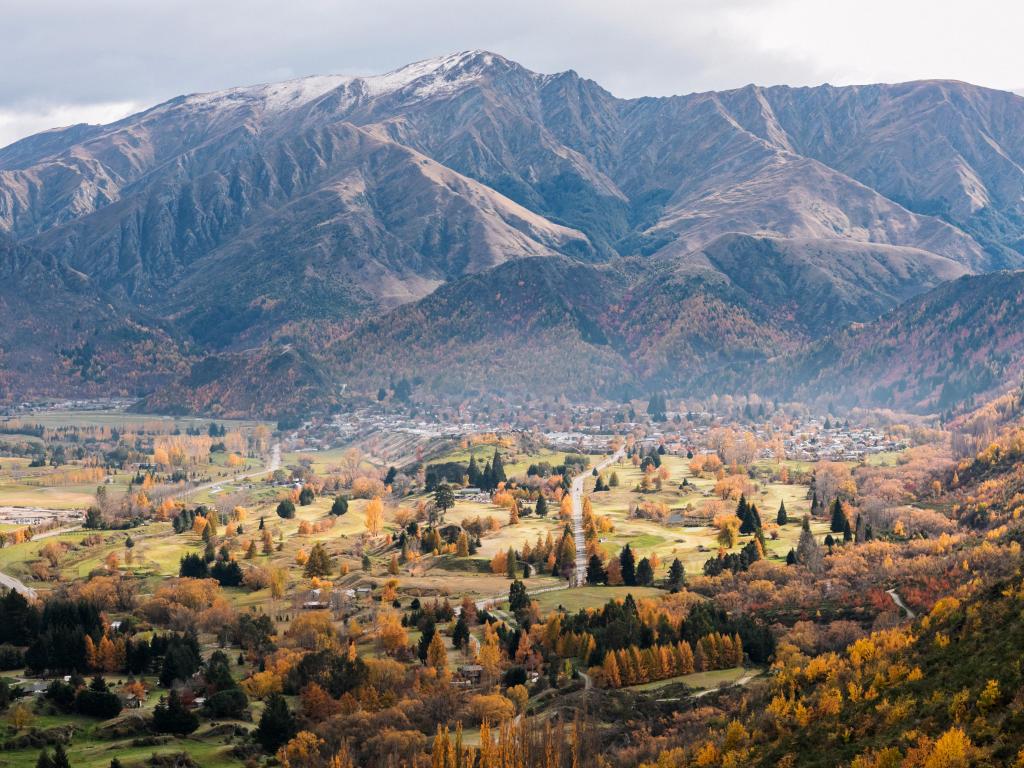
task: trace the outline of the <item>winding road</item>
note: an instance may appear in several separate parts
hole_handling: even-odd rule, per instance
[[[581,472],[573,481],[571,485],[574,538],[576,554],[573,581],[573,586],[583,586],[586,582],[587,561],[582,508],[582,497],[585,481],[588,475],[592,476],[592,472]],[[593,469],[600,472],[610,465],[621,459],[625,454],[625,446],[618,449],[611,455],[596,465]]]
[[[891,598],[898,608],[902,609],[907,615],[908,619],[912,620],[916,618],[916,613],[911,610],[904,602],[894,587],[893,589],[887,590],[887,593]]]

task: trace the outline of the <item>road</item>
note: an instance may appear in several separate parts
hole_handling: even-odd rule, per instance
[[[281,448],[280,443],[276,443],[271,447],[270,460],[265,467],[229,477],[187,487],[174,495],[178,497],[187,497],[194,493],[227,484],[255,477],[259,477],[273,472],[281,467]]]
[[[36,590],[26,585],[19,580],[6,574],[0,573],[0,585],[10,590],[12,589],[20,593],[30,600],[34,600],[37,595]]]
[[[494,609],[495,605],[508,599],[508,595],[498,595],[491,597],[484,598],[477,600],[474,604],[478,610],[486,610],[499,616],[508,623],[515,624],[515,620],[503,611]],[[527,590],[527,595],[532,596],[544,593],[565,590],[571,587],[569,583],[554,586]],[[461,610],[461,606],[455,606],[454,610],[457,617]]]
[[[573,578],[574,586],[583,586],[586,582],[587,561],[582,508],[582,497],[585,480],[593,472],[581,472],[573,481],[571,486],[574,538],[576,552],[575,567]],[[621,459],[625,454],[625,447],[620,447],[616,452],[596,465],[594,469],[600,472],[610,465]]]
[[[887,590],[887,593],[891,598],[898,608],[902,609],[907,615],[908,619],[912,620],[916,618],[916,613],[911,610],[904,602],[894,587],[893,589]]]

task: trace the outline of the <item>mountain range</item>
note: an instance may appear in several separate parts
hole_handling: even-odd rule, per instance
[[[78,125],[31,136],[0,150],[0,398],[76,393],[137,395],[151,409],[264,415],[333,403],[341,390],[372,392],[396,375],[414,377],[422,391],[455,396],[487,391],[511,397],[614,396],[660,388],[679,393],[732,389],[928,411],[979,394],[1018,372],[1023,350],[1011,319],[1020,308],[1019,269],[1024,267],[1024,97],[947,80],[844,87],[756,87],[661,98],[621,99],[573,72],[540,75],[491,52],[471,51],[426,60],[377,77],[323,76],[179,97],[107,126]],[[946,385],[944,367],[913,368],[974,341],[997,356]],[[901,388],[895,376],[925,377]]]

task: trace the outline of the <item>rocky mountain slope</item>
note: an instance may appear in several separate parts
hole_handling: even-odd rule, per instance
[[[245,388],[245,368],[255,360],[280,360],[282,350],[303,350],[302,364],[341,374],[359,368],[352,360],[404,336],[401,313],[419,313],[421,335],[402,344],[402,367],[419,358],[427,368],[452,341],[450,303],[462,290],[488,292],[508,284],[507,262],[552,259],[555,274],[572,268],[615,279],[602,288],[620,302],[589,294],[589,282],[538,285],[540,302],[569,304],[597,324],[631,380],[642,386],[675,386],[680,380],[721,384],[737,362],[767,360],[855,322],[869,322],[914,296],[961,275],[1024,266],[1024,98],[954,82],[816,88],[756,87],[665,98],[619,99],[574,72],[540,75],[493,53],[471,51],[423,61],[377,77],[322,76],[177,98],[113,124],[55,129],[0,149],[0,231],[50,264],[54,275],[76,275],[120,317],[146,317],[165,331],[186,369],[201,366],[207,391],[226,393],[229,381]],[[507,301],[485,309],[500,316],[489,326],[527,337]],[[580,336],[603,381],[608,351]],[[39,378],[76,388],[81,379],[50,374]],[[474,360],[500,340],[479,340]],[[186,377],[163,391],[186,392]]]
[[[842,405],[884,405],[909,410],[932,412],[948,409],[992,389],[1019,382],[1024,369],[1024,270],[963,277],[907,302],[871,323],[850,326],[792,357],[776,362],[768,379],[780,385],[774,390],[779,395],[806,398],[821,397]]]

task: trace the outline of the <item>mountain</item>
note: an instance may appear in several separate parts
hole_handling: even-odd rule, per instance
[[[809,350],[772,365],[781,395],[811,399],[817,396],[842,405],[886,406],[915,411],[940,411],[990,391],[1019,381],[1024,369],[1024,270],[961,277],[911,300],[870,323],[853,325],[813,345]]]
[[[140,312],[121,310],[107,299],[90,278],[51,258],[0,235],[0,400],[5,401],[72,392],[88,396],[113,396],[136,397],[188,369],[183,361],[189,352],[162,325]]]
[[[418,359],[428,369],[451,342],[450,303],[507,286],[516,261],[551,260],[552,281],[535,287],[561,312],[564,302],[602,328],[604,346],[579,336],[584,361],[599,361],[588,381],[605,382],[612,349],[625,379],[643,386],[743,384],[734,364],[769,360],[823,338],[851,322],[870,322],[903,302],[961,275],[1024,266],[1024,98],[948,80],[836,88],[756,87],[662,98],[620,99],[576,73],[537,74],[494,53],[470,51],[422,61],[376,77],[321,76],[179,97],[109,125],[55,129],[0,149],[0,230],[20,247],[44,256],[52,274],[75,275],[122,320],[162,329],[179,371],[201,368],[204,395],[189,391],[190,374],[150,392],[161,407],[235,400],[248,413],[257,395],[245,373],[283,359],[314,388],[322,376],[365,376],[352,361],[375,345],[400,344],[407,369]],[[529,335],[515,327],[519,303],[497,302],[494,338],[476,341],[474,361],[487,345],[519,343]],[[553,275],[586,268],[620,304],[580,292],[593,284],[558,283]],[[38,379],[75,391],[83,382],[47,371]],[[423,333],[410,341],[401,312],[419,313]],[[272,411],[289,394],[261,391]],[[234,386],[252,389],[252,398],[232,394]],[[473,362],[456,355],[457,371]]]

